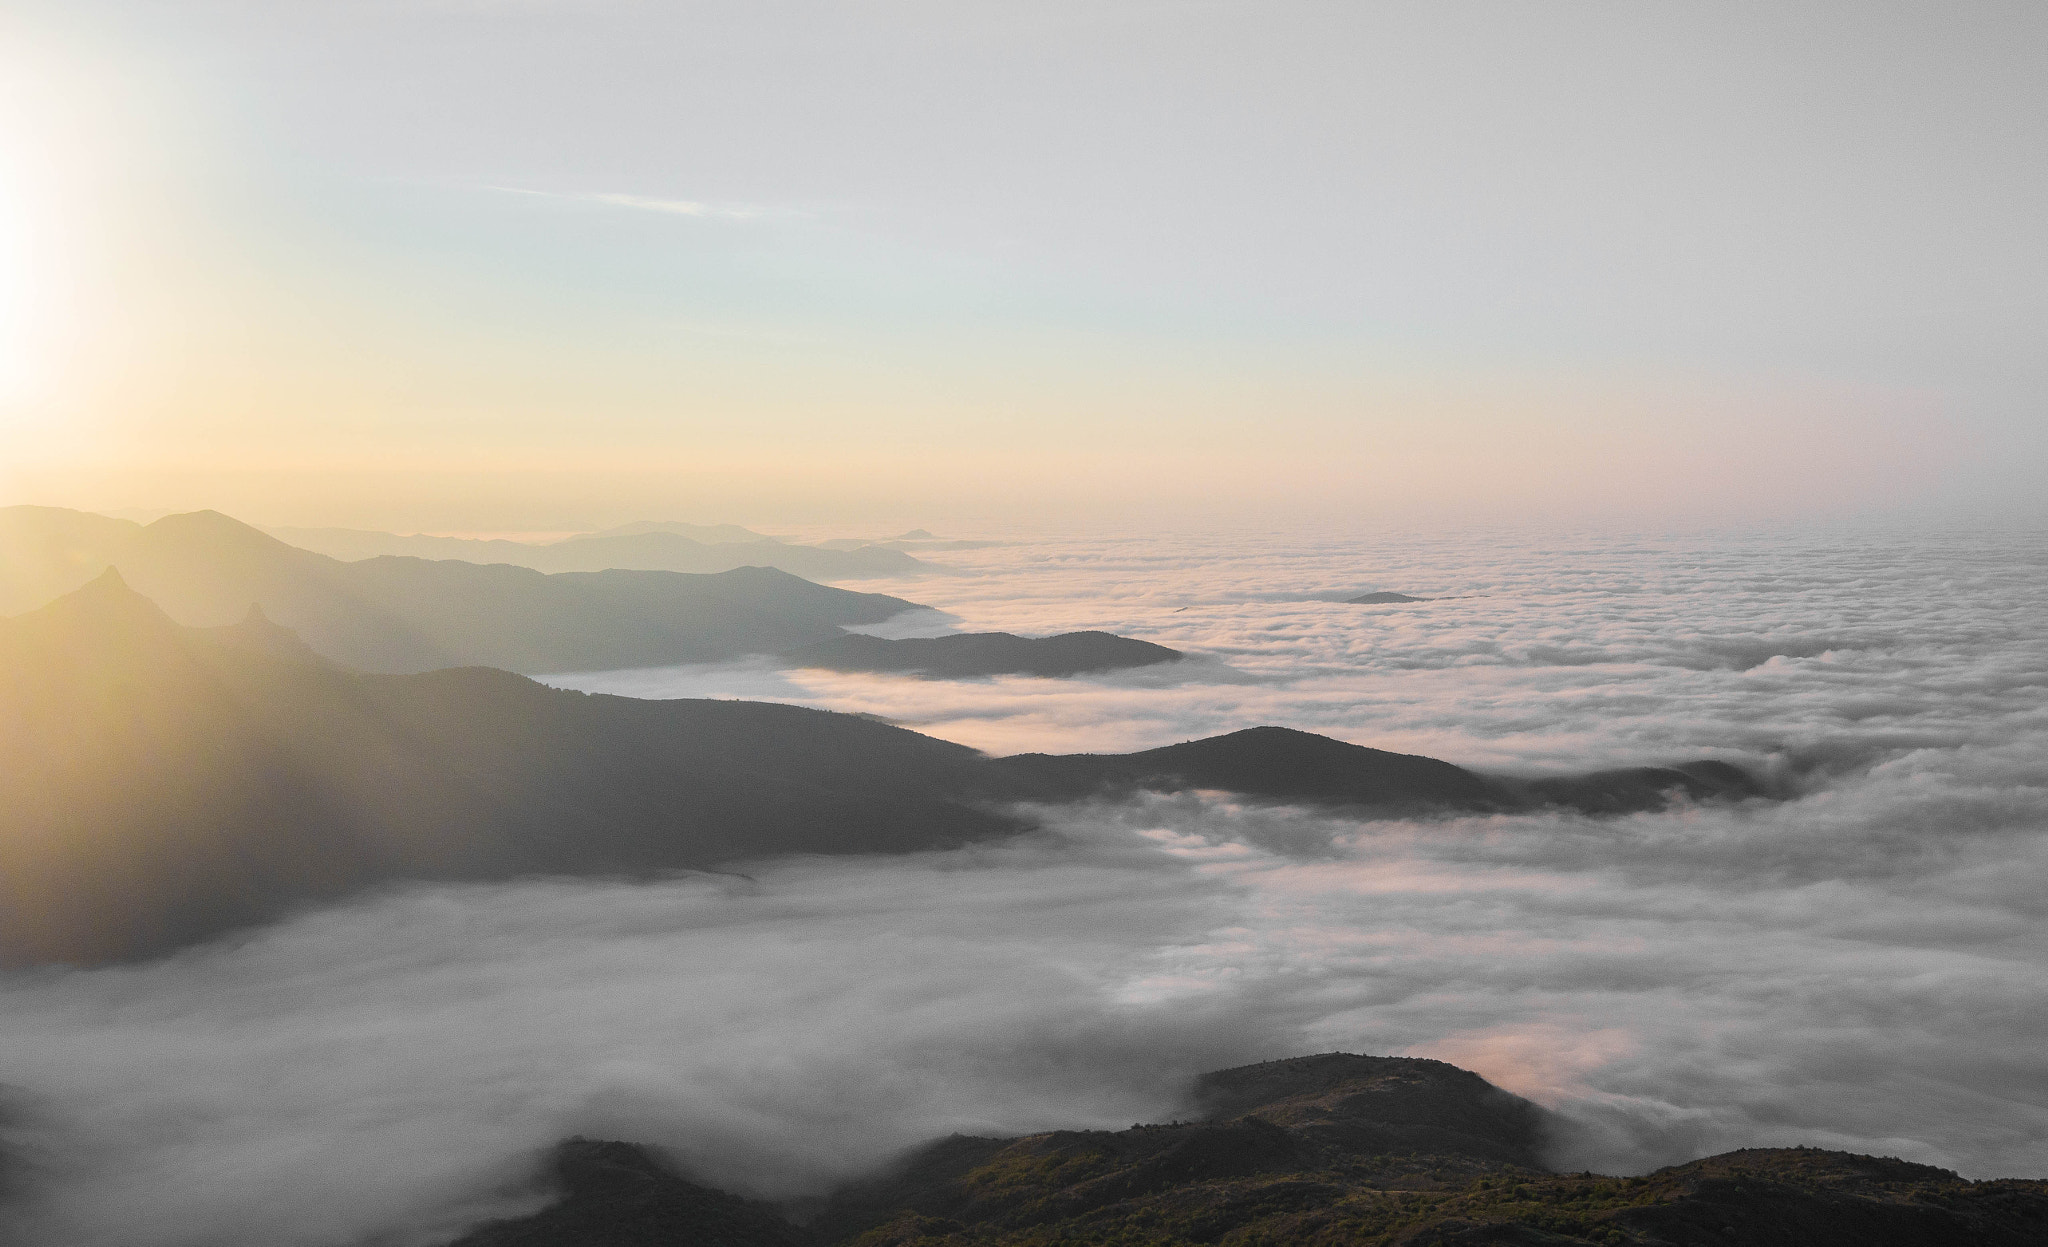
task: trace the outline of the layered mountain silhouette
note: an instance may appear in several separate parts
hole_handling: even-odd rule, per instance
[[[889,672],[914,674],[930,678],[970,678],[1009,674],[1061,677],[1147,666],[1180,660],[1186,655],[1169,647],[1099,631],[1082,631],[1031,639],[1008,633],[959,634],[932,638],[888,639],[860,634],[850,634],[790,651],[782,657],[792,665],[852,672]]]
[[[601,571],[611,569],[712,573],[748,566],[775,568],[807,579],[832,580],[920,575],[939,571],[898,546],[880,543],[808,545],[785,543],[733,525],[695,525],[672,522],[642,522],[550,542],[458,538],[330,528],[274,528],[267,531],[292,545],[349,561],[388,556],[510,564],[549,573]]]
[[[1218,1071],[1197,1084],[1200,1119],[1114,1131],[1058,1131],[1016,1138],[953,1136],[916,1149],[880,1176],[842,1188],[799,1226],[774,1209],[690,1182],[655,1150],[617,1142],[569,1141],[555,1150],[544,1176],[558,1197],[538,1214],[478,1227],[452,1247],[622,1247],[671,1242],[716,1242],[741,1247],[1030,1247],[1060,1243],[1183,1245],[1225,1243],[1464,1245],[1662,1244],[1671,1247],[2016,1247],[2048,1240],[2048,1181],[1969,1182],[1946,1170],[1896,1160],[1803,1148],[1737,1151],[1629,1178],[1548,1172],[1540,1156],[1549,1116],[1470,1072],[1433,1060],[1333,1053]]]
[[[747,566],[712,574],[618,570],[553,574],[507,565],[390,556],[347,562],[295,547],[214,511],[168,516],[146,526],[54,508],[17,507],[0,510],[0,612],[12,613],[40,605],[110,567],[181,623],[214,627],[238,621],[253,603],[327,658],[365,671],[403,673],[472,664],[535,673],[711,662],[798,648],[842,636],[842,625],[876,624],[916,605],[901,599],[825,587],[772,568]]]
[[[390,879],[502,879],[528,874],[649,873],[785,852],[898,851],[1011,832],[1021,823],[980,806],[989,770],[975,751],[862,718],[761,703],[633,700],[553,689],[504,671],[475,667],[399,676],[356,673],[298,654],[260,617],[226,629],[182,629],[110,571],[84,590],[0,626],[0,890],[0,963],[95,962],[154,953]]]
[[[883,853],[943,847],[1022,831],[1032,824],[1018,806],[1145,789],[1219,788],[1265,799],[1358,807],[1373,812],[1493,811],[1562,803],[1595,812],[1654,807],[1682,793],[1697,798],[1755,796],[1746,773],[1722,765],[1517,782],[1271,726],[1136,754],[994,757],[863,717],[774,704],[700,700],[645,701],[551,688],[509,672],[473,666],[402,675],[355,672],[319,657],[261,608],[225,627],[183,628],[111,570],[80,591],[0,625],[0,875],[0,964],[93,963],[147,956],[394,880],[499,880],[535,874],[644,875],[790,853]]]

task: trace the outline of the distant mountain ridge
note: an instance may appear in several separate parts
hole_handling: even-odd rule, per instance
[[[1551,1115],[1466,1070],[1435,1060],[1328,1053],[1212,1072],[1195,1089],[1209,1109],[1197,1120],[1111,1131],[1055,1131],[1018,1138],[951,1136],[916,1149],[879,1175],[844,1186],[798,1226],[774,1209],[689,1182],[653,1150],[616,1142],[568,1141],[549,1160],[557,1200],[538,1214],[479,1226],[450,1247],[633,1247],[651,1243],[716,1242],[738,1247],[1034,1247],[1046,1244],[1269,1244],[1536,1247],[1633,1243],[1679,1247],[2023,1247],[2048,1240],[2048,1181],[1968,1182],[1945,1170],[1889,1159],[1801,1148],[1732,1152],[1630,1178],[1551,1173],[1540,1158]]]
[[[733,525],[695,525],[676,522],[644,521],[549,542],[394,534],[364,530],[280,527],[265,530],[290,544],[347,561],[393,556],[518,565],[547,573],[633,570],[714,573],[747,566],[769,567],[814,580],[864,579],[932,574],[940,570],[896,546],[861,542],[815,546],[786,543]]]
[[[89,963],[145,956],[395,879],[501,879],[540,874],[645,874],[789,852],[890,852],[949,845],[1023,829],[1023,821],[983,806],[992,777],[976,751],[859,717],[770,704],[718,701],[640,701],[553,689],[504,671],[471,666],[414,675],[370,675],[291,655],[260,619],[221,629],[183,629],[109,571],[88,588],[0,625],[0,841],[0,964]]]
[[[51,508],[0,508],[0,613],[38,607],[114,565],[126,581],[184,624],[218,627],[241,619],[253,603],[325,657],[365,671],[403,673],[474,664],[533,673],[713,662],[792,649],[839,637],[845,625],[876,624],[917,606],[902,599],[820,586],[783,571],[749,565],[713,574],[621,570],[551,574],[509,565],[390,556],[347,562],[297,548],[214,511],[167,516],[147,526]]]
[[[110,570],[83,590],[0,624],[0,840],[0,964],[91,963],[147,956],[393,880],[491,880],[538,874],[643,875],[790,853],[882,853],[948,847],[1032,827],[1016,806],[1149,789],[1219,788],[1265,799],[1356,807],[1378,813],[1493,812],[1560,804],[1599,812],[1658,807],[1676,794],[1702,799],[1760,795],[1743,771],[1718,765],[1517,782],[1280,728],[1259,728],[1137,754],[995,757],[856,715],[742,701],[646,701],[553,689],[508,672],[474,666],[398,676],[349,671],[311,655],[262,611],[216,629],[182,628]]]

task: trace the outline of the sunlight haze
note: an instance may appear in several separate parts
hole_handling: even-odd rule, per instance
[[[17,450],[0,469],[4,499],[109,509],[221,507],[258,521],[436,529],[567,529],[671,512],[703,521],[1006,524],[1053,509],[1077,522],[1484,521],[1516,516],[1687,522],[1922,510],[2039,514],[2045,263],[2037,240],[2046,24],[2037,6],[1566,7],[1145,5],[847,5],[14,3],[2,28],[15,74],[0,95],[0,396]]]

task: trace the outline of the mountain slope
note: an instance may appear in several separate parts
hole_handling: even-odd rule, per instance
[[[1437,1061],[1334,1053],[1213,1072],[1197,1085],[1214,1107],[1208,1119],[1114,1131],[1058,1131],[1012,1139],[953,1136],[916,1149],[879,1175],[837,1191],[803,1228],[772,1221],[769,1210],[695,1187],[644,1148],[573,1140],[553,1161],[560,1199],[537,1215],[481,1228],[454,1247],[614,1247],[657,1242],[813,1243],[818,1247],[1037,1247],[1055,1243],[1372,1245],[1639,1244],[1669,1247],[2016,1247],[2048,1241],[2048,1181],[1967,1182],[1947,1171],[1895,1160],[1807,1149],[1742,1150],[1630,1178],[1548,1173],[1537,1158],[1545,1112],[1468,1072]],[[610,1189],[575,1171],[600,1155],[617,1175]]]
[[[502,671],[467,667],[411,676],[365,675],[290,656],[253,620],[235,633],[181,629],[111,572],[84,590],[0,628],[0,853],[0,963],[95,962],[147,955],[392,879],[492,879],[539,873],[647,873],[787,852],[892,852],[1011,832],[1023,825],[976,803],[992,780],[974,751],[855,716],[747,702],[639,701],[552,689]]]
[[[878,853],[948,846],[1025,829],[1017,803],[1059,801],[1134,788],[1223,788],[1270,800],[1356,806],[1375,815],[1503,810],[1559,802],[1540,783],[1595,811],[1654,807],[1695,779],[1683,771],[1626,772],[1619,787],[1596,776],[1520,782],[1490,778],[1432,759],[1387,753],[1284,729],[1261,728],[1133,755],[991,757],[860,716],[776,704],[691,700],[647,701],[554,689],[502,670],[468,667],[398,675],[353,672],[321,659],[260,611],[222,628],[185,629],[110,571],[78,593],[0,625],[0,868],[0,964],[89,963],[149,955],[393,880],[492,880],[531,874],[647,874],[795,852]]]
[[[1021,755],[999,760],[1049,799],[1073,799],[1130,791],[1220,790],[1267,800],[1369,809],[1381,815],[1437,811],[1498,812],[1559,807],[1591,814],[1617,814],[1664,807],[1675,795],[1692,800],[1738,800],[1769,795],[1752,776],[1731,764],[1705,761],[1674,767],[1642,767],[1534,779],[1485,775],[1437,759],[1378,750],[1283,727],[1265,726],[1124,755]]]
[[[1225,790],[1251,796],[1331,804],[1412,807],[1443,805],[1482,810],[1502,809],[1513,802],[1495,783],[1466,769],[1434,759],[1375,750],[1285,728],[1267,726],[1125,755],[1021,755],[1006,761],[1053,792],[1077,798],[1102,790],[1144,788],[1167,791],[1189,788]]]
[[[841,636],[842,625],[874,624],[915,606],[903,600],[816,585],[780,571],[751,566],[704,576],[657,571],[603,571],[552,575],[509,565],[383,557],[348,563],[293,547],[214,511],[168,516],[146,526],[42,508],[0,510],[0,538],[21,563],[11,564],[6,587],[17,610],[36,606],[115,565],[127,582],[183,624],[218,627],[241,619],[253,604],[326,657],[359,669],[393,673],[482,664],[526,673],[712,662],[791,649]]]

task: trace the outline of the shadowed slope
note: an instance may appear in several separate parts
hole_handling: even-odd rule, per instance
[[[1706,761],[1675,767],[1643,767],[1541,778],[1487,776],[1441,760],[1374,749],[1282,727],[1266,726],[1125,755],[1020,755],[999,760],[1051,798],[1070,799],[1135,790],[1168,791],[1212,789],[1276,801],[1369,809],[1380,815],[1450,811],[1489,813],[1559,807],[1591,814],[1617,814],[1665,807],[1674,796],[1695,800],[1737,800],[1770,795],[1752,776],[1729,763]]]
[[[1172,1220],[1192,1195],[1222,1185],[1279,1186],[1288,1200],[1329,1197],[1338,1181],[1414,1187],[1413,1173],[1473,1175],[1500,1171],[1541,1172],[1535,1149],[1546,1116],[1535,1105],[1494,1087],[1477,1075],[1437,1061],[1332,1053],[1205,1074],[1195,1088],[1208,1120],[1107,1131],[1059,1131],[1012,1140],[946,1139],[915,1152],[883,1178],[851,1186],[835,1196],[815,1225],[827,1238],[842,1241],[876,1226],[906,1227],[933,1218],[961,1226],[971,1241],[1002,1241],[1034,1231],[1057,1238],[1102,1234],[1118,1222]],[[1204,1241],[1234,1227],[1225,1222],[1190,1235]]]
[[[1214,789],[1283,800],[1396,808],[1443,806],[1472,810],[1502,809],[1512,802],[1494,783],[1466,769],[1435,759],[1376,750],[1286,728],[1267,726],[1125,755],[1021,755],[1003,760],[1053,793],[1076,798],[1104,790],[1139,788],[1170,791],[1187,788]]]
[[[560,1194],[556,1203],[533,1216],[489,1223],[462,1236],[457,1247],[554,1247],[557,1243],[583,1247],[669,1247],[685,1243],[717,1247],[802,1247],[814,1239],[785,1220],[774,1208],[691,1182],[679,1175],[654,1151],[622,1143],[571,1139],[558,1146],[549,1159],[547,1181]]]
[[[914,1150],[881,1175],[840,1189],[803,1229],[770,1220],[768,1210],[688,1184],[641,1148],[573,1141],[563,1155],[602,1152],[622,1175],[608,1184],[559,1177],[560,1201],[532,1217],[493,1224],[461,1240],[458,1247],[619,1247],[645,1242],[814,1242],[820,1247],[1037,1247],[1060,1243],[1140,1244],[1159,1247],[1222,1243],[1397,1247],[1638,1243],[1679,1247],[2011,1247],[2048,1241],[2048,1182],[1968,1182],[1945,1170],[1894,1160],[1807,1149],[1745,1150],[1629,1178],[1547,1173],[1534,1155],[1547,1114],[1468,1071],[1431,1060],[1332,1053],[1206,1074],[1196,1090],[1215,1111],[1210,1120],[1107,1131],[1057,1131],[1011,1139],[952,1136]]]
[[[393,879],[493,879],[533,873],[648,873],[784,852],[885,852],[942,845],[1015,830],[1022,824],[969,803],[990,781],[976,752],[862,718],[786,706],[708,701],[649,702],[555,690],[502,671],[467,667],[414,676],[364,675],[293,657],[257,620],[220,633],[182,629],[113,574],[39,612],[0,623],[0,861],[0,963],[93,962],[151,954],[301,905]]]
[[[1269,799],[1362,807],[1377,814],[1526,808],[1555,798],[1530,794],[1547,782],[1573,798],[1646,809],[1667,799],[1653,771],[1618,788],[1599,778],[1497,781],[1433,759],[1388,753],[1271,727],[1131,755],[1025,756],[1003,760],[862,717],[774,704],[688,700],[646,701],[553,689],[504,671],[470,666],[410,675],[364,675],[318,659],[260,610],[225,628],[184,629],[110,571],[83,590],[0,626],[0,874],[0,964],[99,961],[149,955],[308,904],[397,880],[490,880],[529,874],[643,874],[794,852],[875,853],[953,845],[1028,827],[1005,808],[1133,788],[1223,788]]]

